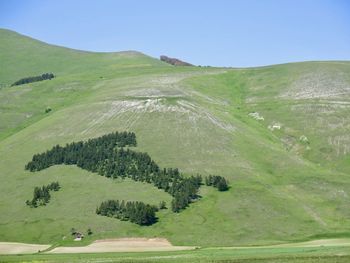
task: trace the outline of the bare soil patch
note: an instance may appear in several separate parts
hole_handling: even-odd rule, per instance
[[[0,254],[29,254],[36,253],[43,250],[47,249],[51,246],[49,245],[27,244],[23,243],[7,242],[0,242]]]
[[[163,238],[154,238],[150,239],[144,238],[121,238],[119,239],[114,239],[96,240],[91,244],[87,246],[81,247],[57,247],[46,253],[91,253],[114,252],[133,252],[156,251],[166,251],[189,250],[193,249],[196,247],[184,246],[174,246],[167,240]]]

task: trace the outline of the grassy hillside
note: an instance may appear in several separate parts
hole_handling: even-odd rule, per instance
[[[251,244],[270,244],[286,241],[309,239],[315,236],[350,236],[350,179],[348,173],[350,169],[349,148],[350,62],[309,62],[248,69],[230,69],[187,67],[174,67],[136,52],[106,53],[90,53],[51,46],[6,30],[0,30],[0,82],[6,84],[0,91],[0,232],[0,240],[39,243],[67,243],[71,227],[84,231],[90,226],[94,233],[90,239],[110,237],[155,236],[166,237],[176,245],[221,246]],[[211,188],[201,187],[201,199],[179,214],[172,213],[170,209],[159,212],[159,222],[149,227],[141,227],[134,224],[95,215],[95,207],[106,199],[142,200],[156,205],[161,200],[171,201],[170,196],[150,185],[126,180],[112,180],[80,169],[74,166],[57,166],[35,173],[25,171],[24,166],[34,154],[49,149],[54,145],[96,137],[117,130],[135,131],[138,141],[137,150],[147,152],[163,167],[178,167],[186,174],[200,173],[204,175],[212,173],[223,175],[229,179],[232,187],[228,192],[220,193]],[[63,189],[54,194],[48,206],[35,209],[28,208],[24,203],[32,194],[34,186],[46,184],[52,181],[59,181]],[[12,87],[6,86],[23,77],[45,73],[52,72],[57,75],[56,79]],[[47,105],[54,109],[49,114],[43,113]],[[260,121],[252,116],[264,117]]]

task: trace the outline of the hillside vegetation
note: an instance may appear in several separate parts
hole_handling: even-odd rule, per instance
[[[341,61],[327,62],[306,62],[245,69],[211,68],[173,66],[138,52],[102,53],[85,52],[49,45],[7,30],[0,30],[0,230],[0,240],[36,243],[68,243],[71,227],[82,231],[91,227],[93,234],[87,240],[115,237],[165,237],[176,245],[221,246],[268,244],[322,237],[350,236],[350,63]],[[139,226],[129,222],[97,215],[94,210],[105,200],[142,201],[151,205],[158,205],[160,200],[165,200],[168,208],[171,202],[171,195],[146,183],[118,178],[112,180],[74,166],[56,165],[34,173],[25,170],[25,166],[35,154],[44,152],[56,145],[98,137],[116,131],[128,131],[137,133],[138,143],[135,149],[139,152],[147,152],[160,167],[176,167],[187,176],[199,173],[205,176],[212,174],[224,176],[230,183],[230,191],[220,192],[212,187],[202,186],[199,193],[201,198],[178,215],[165,208],[157,212],[159,221],[151,226]],[[50,197],[50,205],[32,209],[23,202],[31,196],[35,187],[58,181],[62,189]],[[41,74],[53,71],[55,78],[48,80],[10,87],[16,80]],[[45,112],[48,107],[53,110]]]

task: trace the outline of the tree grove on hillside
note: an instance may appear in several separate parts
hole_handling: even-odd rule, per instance
[[[58,182],[53,182],[50,184],[45,186],[45,185],[41,187],[35,187],[34,190],[33,194],[33,198],[31,201],[29,200],[26,201],[26,204],[31,207],[36,207],[46,205],[49,201],[51,197],[50,192],[51,191],[58,191],[60,188],[60,186]]]
[[[73,142],[63,147],[58,145],[43,153],[34,155],[31,161],[24,168],[31,171],[39,171],[56,164],[76,165],[81,168],[111,178],[123,178],[127,177],[137,181],[151,183],[156,187],[163,190],[173,196],[171,207],[173,212],[178,212],[187,207],[190,202],[198,197],[197,193],[202,181],[201,175],[186,177],[182,175],[177,168],[165,168],[161,169],[147,153],[137,152],[125,147],[137,146],[135,133],[129,132],[115,132],[103,136],[85,141]]]
[[[96,209],[96,213],[103,216],[113,217],[117,218],[121,220],[128,221],[141,225],[150,225],[156,222],[156,218],[155,213],[159,209],[155,206],[150,205],[142,202],[128,202],[116,200],[107,200],[109,201],[102,202],[98,208]]]
[[[35,82],[46,80],[50,80],[55,77],[53,73],[45,73],[43,74],[38,76],[34,76],[23,78],[13,83],[11,86],[23,85],[24,84]]]
[[[223,177],[215,175],[210,175],[207,177],[205,177],[205,183],[207,186],[211,186],[215,187],[220,191],[227,191],[228,189],[228,184],[227,180]]]

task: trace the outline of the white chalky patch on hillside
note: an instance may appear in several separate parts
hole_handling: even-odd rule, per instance
[[[293,82],[286,92],[285,92],[279,96],[283,98],[300,99],[330,98],[335,97],[349,96],[350,92],[350,88],[349,77],[343,72],[329,73],[324,71],[320,71],[315,73],[308,73],[303,75],[299,78]]]
[[[231,132],[235,130],[234,126],[219,119],[203,108],[190,102],[183,100],[179,100],[170,104],[165,98],[149,98],[144,100],[120,100],[111,102],[107,102],[108,106],[107,111],[98,114],[98,116],[92,116],[91,115],[92,119],[88,125],[88,128],[83,131],[83,134],[99,126],[104,122],[112,118],[125,113],[132,113],[138,116],[145,113],[171,113],[175,114],[186,115],[190,122],[195,126],[198,120],[205,120],[218,127],[226,131]]]
[[[167,90],[160,88],[152,87],[154,88],[143,88],[126,92],[125,95],[128,96],[136,98],[146,98],[144,97],[150,98],[154,98],[175,97],[180,97],[184,96],[184,93],[180,91],[181,90],[175,88],[171,90]]]
[[[185,79],[196,76],[203,75],[212,75],[221,74],[226,72],[224,69],[219,71],[211,72],[194,72],[178,74],[167,75],[167,74],[156,76],[152,76],[152,78],[147,80],[143,81],[141,85],[139,83],[131,89],[127,90],[123,95],[128,97],[141,98],[153,98],[172,97],[176,98],[185,97],[194,97],[202,99],[210,103],[222,105],[229,105],[228,101],[224,99],[213,98],[192,89],[186,88],[186,84],[180,83]]]
[[[348,134],[342,134],[344,135],[340,135],[332,136],[328,137],[328,144],[334,147],[337,156],[346,155],[349,153],[350,153],[350,146],[349,141],[350,143],[350,135]]]
[[[330,100],[328,101],[320,101],[316,103],[304,104],[299,104],[291,106],[291,110],[295,112],[295,114],[302,114],[307,120],[302,124],[310,128],[310,132],[314,133],[316,132],[327,140],[324,142],[329,145],[333,151],[333,154],[338,157],[350,153],[350,137],[349,133],[350,127],[350,115],[347,113],[350,112],[350,102]]]
[[[166,99],[160,98],[148,98],[150,99],[142,100],[130,100],[116,101],[112,102],[111,109],[107,114],[110,114],[115,115],[115,113],[122,113],[131,111],[132,112],[137,112],[141,113],[150,112],[168,112],[189,113],[190,111],[191,110],[185,108],[178,105],[168,105],[164,103]]]
[[[319,113],[331,115],[332,114],[339,112],[339,110],[345,110],[349,109],[350,111],[350,102],[340,101],[329,101],[325,102],[319,103],[301,104],[291,105],[291,110],[299,113],[306,114],[304,113],[311,114],[321,114]]]
[[[280,130],[282,126],[279,122],[273,122],[272,124],[268,125],[268,129],[272,131],[276,130]]]
[[[264,117],[262,116],[257,112],[252,112],[248,114],[249,116],[255,119],[260,121],[264,121]]]

